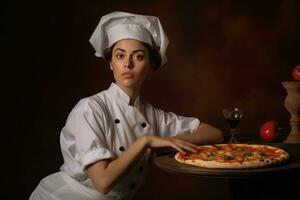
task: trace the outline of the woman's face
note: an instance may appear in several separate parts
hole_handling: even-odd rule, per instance
[[[139,90],[141,87],[143,82],[149,73],[152,69],[149,58],[149,54],[144,44],[136,40],[132,39],[124,39],[117,42],[114,46],[112,52],[112,58],[110,63],[110,67],[113,72],[116,83],[119,87],[126,89],[135,89]]]

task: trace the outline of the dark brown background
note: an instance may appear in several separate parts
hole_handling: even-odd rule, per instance
[[[168,52],[168,64],[149,76],[143,91],[143,96],[155,106],[181,115],[196,116],[201,120],[216,126],[226,132],[226,125],[221,114],[221,109],[227,106],[238,105],[244,109],[245,115],[240,125],[240,133],[245,136],[257,136],[260,124],[269,119],[275,119],[286,125],[290,116],[282,104],[286,94],[280,81],[291,80],[290,72],[295,65],[299,63],[300,28],[299,1],[293,0],[256,0],[242,1],[238,0],[150,1],[129,0],[125,1],[112,0],[66,1],[44,1],[31,0],[27,1],[1,1],[1,27],[0,31],[1,55],[2,108],[4,120],[2,124],[1,155],[1,199],[26,199],[42,177],[59,170],[62,160],[59,144],[59,134],[71,109],[79,99],[91,95],[107,88],[113,79],[110,71],[102,59],[94,57],[94,51],[88,41],[101,16],[115,10],[159,16],[170,41]],[[153,166],[151,175],[138,195],[137,199],[145,198],[152,199],[182,199],[179,189],[190,197],[205,199],[230,199],[230,194],[227,185],[227,180],[214,180],[172,175],[163,172]]]

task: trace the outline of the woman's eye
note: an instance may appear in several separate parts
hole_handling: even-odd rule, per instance
[[[134,58],[137,60],[141,60],[145,57],[143,55],[137,54],[139,55],[135,55]]]
[[[124,55],[122,54],[116,54],[116,58],[120,59],[124,58]]]

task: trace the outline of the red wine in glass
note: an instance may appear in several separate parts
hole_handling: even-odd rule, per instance
[[[238,118],[228,118],[230,119],[226,119],[226,120],[230,127],[230,129],[235,129],[239,123],[240,121],[240,119]]]
[[[223,115],[226,121],[229,125],[231,138],[230,137],[229,143],[238,143],[238,142],[235,136],[236,134],[236,128],[240,121],[243,115],[243,111],[239,108],[237,107],[233,107],[235,108],[231,108],[227,109],[228,108],[223,109]]]

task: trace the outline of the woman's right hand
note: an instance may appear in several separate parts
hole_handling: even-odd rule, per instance
[[[196,147],[198,146],[191,143],[175,138],[169,137],[149,136],[145,136],[147,148],[156,148],[171,147],[182,153],[184,153],[187,151],[194,153],[196,153],[198,152]]]

